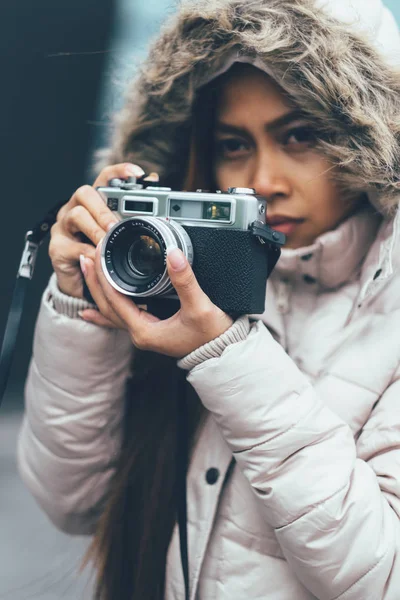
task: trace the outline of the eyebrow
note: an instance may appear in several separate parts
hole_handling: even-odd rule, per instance
[[[295,110],[289,112],[278,118],[265,124],[265,130],[268,132],[272,132],[277,130],[291,123],[296,120],[305,118],[304,114],[299,110]],[[221,133],[239,133],[243,135],[249,135],[245,128],[240,127],[226,123],[220,122],[218,121],[216,124],[216,130]]]

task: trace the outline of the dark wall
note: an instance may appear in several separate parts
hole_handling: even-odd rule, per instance
[[[23,245],[24,233],[53,205],[69,197],[78,186],[87,182],[87,167],[96,131],[96,107],[114,16],[113,0],[69,0],[62,2],[50,0],[1,0],[0,70],[1,74],[0,114],[2,118],[0,155],[1,175],[1,215],[0,253],[1,261],[0,292],[0,337],[2,338],[11,295]],[[28,295],[9,386],[7,404],[11,404],[11,396],[21,389],[25,377],[31,349],[33,327],[42,293],[50,273],[50,263],[45,244],[41,249],[34,278]]]

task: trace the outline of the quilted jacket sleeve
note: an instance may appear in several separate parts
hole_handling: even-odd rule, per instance
[[[259,501],[265,520],[274,528],[285,557],[305,587],[320,600],[398,600],[400,587],[400,415],[399,411],[400,381],[395,379],[381,398],[356,444],[353,434],[348,425],[324,404],[308,381],[263,325],[258,321],[245,341],[228,346],[219,358],[212,358],[193,368],[188,377],[205,405],[213,414],[240,467],[250,483]]]
[[[32,359],[26,386],[26,410],[18,444],[18,460],[21,477],[55,525],[71,534],[91,534],[102,502],[106,496],[120,442],[120,424],[123,412],[124,391],[132,356],[132,344],[126,331],[106,329],[60,314],[54,309],[45,291],[36,327]]]

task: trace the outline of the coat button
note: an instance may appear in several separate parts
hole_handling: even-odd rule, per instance
[[[219,470],[216,468],[209,468],[206,473],[206,480],[208,484],[212,485],[216,483],[219,477]]]
[[[379,278],[382,273],[382,269],[378,269],[373,278],[375,280]]]
[[[308,284],[314,284],[316,283],[316,279],[313,277],[307,274],[306,274],[304,275],[303,276],[303,280]]]

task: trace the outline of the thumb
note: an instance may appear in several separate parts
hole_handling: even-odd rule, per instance
[[[167,253],[167,263],[168,273],[172,284],[175,290],[178,295],[183,309],[187,308],[192,310],[201,305],[206,301],[210,302],[208,296],[203,292],[198,283],[191,267],[189,263],[181,250],[177,248],[171,248]]]

